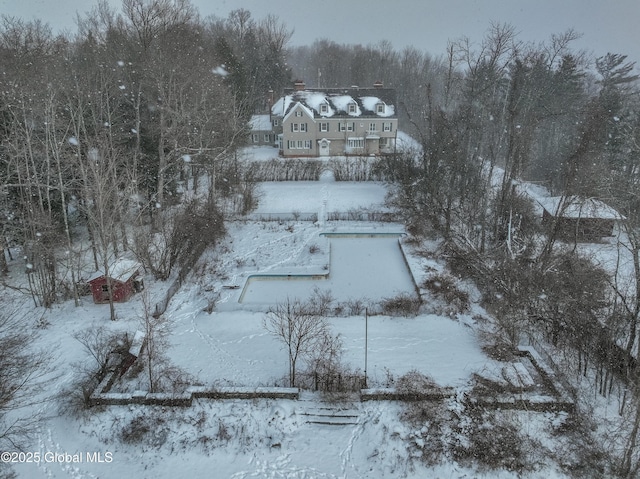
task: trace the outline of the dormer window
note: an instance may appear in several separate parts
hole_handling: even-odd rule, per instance
[[[384,103],[380,103],[376,104],[376,113],[380,114],[384,114],[385,110],[385,106]]]
[[[348,113],[356,113],[356,104],[354,103],[350,103],[348,106]]]
[[[321,104],[320,105],[320,114],[327,114],[328,112],[328,105],[325,103]]]

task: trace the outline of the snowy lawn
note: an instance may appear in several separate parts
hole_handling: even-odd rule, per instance
[[[262,322],[265,313],[240,311],[209,314],[190,310],[175,310],[172,314],[169,354],[173,363],[195,376],[204,385],[267,386],[282,385],[288,370],[287,354],[280,342],[265,331]],[[430,315],[413,318],[370,317],[368,327],[368,376],[372,385],[384,385],[390,374],[396,378],[414,368],[431,376],[441,386],[463,386],[470,378],[472,373],[495,367],[494,362],[483,354],[472,329],[459,322],[446,318]],[[330,319],[333,331],[342,337],[345,363],[353,369],[364,369],[365,317],[348,317]]]
[[[305,213],[318,213],[325,203],[326,205],[324,210],[328,213],[335,212],[347,212],[354,209],[367,208],[379,211],[387,210],[383,205],[387,188],[382,183],[372,182],[345,182],[319,181],[317,182],[267,182],[261,183],[258,193],[259,199],[258,209],[254,213],[260,215],[290,213],[294,212]]]

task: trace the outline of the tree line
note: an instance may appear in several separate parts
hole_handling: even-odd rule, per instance
[[[411,48],[396,53],[384,42],[377,46],[343,46],[325,40],[293,52],[305,71],[312,73],[319,85],[367,84],[377,79],[398,90],[401,129],[411,133],[419,144],[413,149],[382,160],[380,166],[393,187],[391,201],[406,222],[409,232],[419,238],[436,234],[444,238],[444,251],[455,274],[473,279],[483,292],[483,304],[494,317],[493,340],[499,347],[512,347],[526,339],[554,351],[554,360],[575,378],[594,375],[596,392],[608,397],[617,383],[619,411],[626,421],[615,449],[612,470],[621,477],[635,477],[640,467],[637,446],[640,428],[640,408],[636,407],[640,386],[637,357],[640,310],[640,231],[638,167],[640,163],[640,84],[635,63],[620,52],[593,59],[571,47],[578,34],[570,30],[537,45],[519,41],[512,26],[494,24],[478,44],[464,38],[450,42],[446,54],[436,58]],[[614,269],[606,269],[598,259],[584,254],[578,233],[567,236],[556,218],[543,228],[535,214],[533,200],[521,185],[525,181],[539,184],[560,198],[555,216],[560,218],[575,197],[601,200],[621,213],[621,235],[612,245]],[[576,393],[579,408],[584,407],[583,397]],[[630,276],[621,272],[629,265]]]
[[[3,16],[0,22],[0,186],[0,224],[3,250],[11,257],[10,246],[20,245],[25,253],[30,289],[36,305],[49,306],[60,298],[77,297],[76,284],[82,274],[84,255],[81,244],[89,244],[93,267],[108,272],[114,258],[132,248],[159,278],[167,278],[184,248],[191,249],[186,237],[203,238],[184,228],[186,218],[210,217],[226,203],[241,211],[246,197],[245,169],[236,161],[235,150],[246,142],[248,120],[268,88],[281,89],[289,75],[284,58],[286,44],[291,34],[273,15],[256,22],[246,10],[233,11],[227,19],[202,19],[188,0],[124,0],[118,13],[102,0],[87,14],[78,16],[76,33],[55,35],[42,21],[27,22]],[[219,236],[220,222],[207,222],[211,239]],[[7,258],[1,254],[0,272],[8,273]],[[182,194],[188,191],[193,198],[181,205]],[[136,225],[137,235],[127,226]],[[164,248],[159,255],[154,246]]]
[[[379,160],[380,177],[391,179],[392,200],[413,235],[442,234],[454,271],[474,278],[484,292],[485,304],[495,316],[497,337],[511,345],[524,336],[542,340],[564,352],[582,375],[591,364],[599,371],[599,391],[610,392],[614,377],[623,377],[638,396],[636,357],[640,311],[640,132],[639,77],[633,61],[620,52],[594,59],[572,47],[579,34],[570,29],[536,45],[520,41],[513,27],[494,23],[479,42],[464,37],[450,42],[447,51],[435,56],[413,46],[397,52],[387,40],[374,45],[340,45],[325,38],[309,46],[289,47],[293,31],[272,15],[258,21],[242,8],[223,18],[202,18],[188,0],[124,0],[118,12],[103,0],[78,19],[75,33],[54,35],[46,23],[2,17],[0,23],[0,178],[1,275],[7,275],[12,245],[23,249],[34,306],[49,306],[61,299],[78,298],[77,283],[89,265],[108,274],[114,258],[131,249],[158,279],[168,279],[175,266],[189,262],[191,255],[224,234],[224,215],[251,210],[253,170],[238,159],[237,149],[246,143],[250,115],[266,108],[269,89],[278,94],[295,76],[316,87],[371,86],[377,79],[397,91],[400,128],[416,138],[416,148]],[[540,183],[562,198],[560,211],[573,196],[602,199],[624,215],[624,244],[633,262],[634,277],[628,282],[578,254],[578,239],[562,243],[557,222],[542,232],[534,217],[532,203],[519,186],[522,180]],[[640,408],[632,407],[631,428],[620,464],[621,476],[631,477],[640,466],[637,455]]]

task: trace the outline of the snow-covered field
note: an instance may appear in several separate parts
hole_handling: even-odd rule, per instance
[[[367,208],[378,210],[387,210],[383,206],[386,189],[381,183],[371,182],[364,183],[346,182],[318,181],[320,182],[269,182],[261,183],[258,193],[259,197],[259,204],[255,214],[261,215],[298,212],[299,213],[318,213],[323,207],[327,213],[336,212],[347,212],[352,209]]]
[[[205,385],[265,386],[282,385],[287,373],[287,354],[279,342],[265,331],[262,325],[263,313],[240,311],[208,314],[204,312],[182,311],[173,312],[170,353],[174,363],[197,377]],[[382,386],[387,379],[387,372],[397,377],[413,369],[429,374],[442,386],[460,386],[468,381],[472,373],[493,367],[495,362],[488,359],[480,349],[474,331],[460,322],[436,316],[421,316],[414,318],[392,318],[384,316],[373,316],[368,319],[368,369],[370,384]],[[364,369],[365,317],[331,318],[332,332],[340,334],[343,341],[345,362],[353,368]]]

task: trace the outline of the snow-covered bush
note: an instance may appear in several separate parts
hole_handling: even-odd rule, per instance
[[[410,457],[415,458],[428,465],[433,465],[442,460],[446,449],[445,436],[443,432],[448,415],[442,401],[432,400],[411,400],[404,403],[404,409],[401,415],[401,419],[411,430],[403,436],[405,438]],[[435,381],[430,377],[416,370],[412,370],[394,381],[396,391],[404,397],[411,399],[417,399],[437,387]]]
[[[381,302],[382,313],[386,315],[395,316],[402,316],[409,317],[417,315],[421,304],[419,299],[412,295],[406,293],[402,293],[390,298],[384,298]]]
[[[478,467],[487,470],[497,470],[504,469],[521,474],[534,466],[530,461],[528,447],[528,439],[520,433],[521,425],[515,421],[515,416],[503,414],[499,411],[490,411],[470,400],[463,401],[462,408],[457,417],[458,421],[454,425],[455,431],[454,440],[451,445],[451,455],[458,462],[465,465]]]
[[[425,279],[421,285],[421,287],[428,290],[437,297],[442,298],[447,304],[447,306],[453,308],[455,312],[460,313],[464,312],[469,308],[470,302],[469,294],[458,287],[456,279],[450,275],[443,273],[439,273]]]

